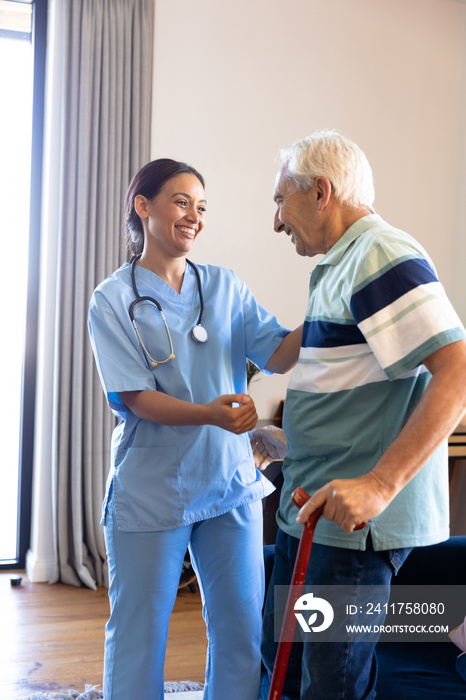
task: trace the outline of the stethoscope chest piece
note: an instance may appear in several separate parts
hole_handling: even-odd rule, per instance
[[[201,343],[205,343],[208,339],[208,334],[206,330],[202,325],[198,324],[193,327],[192,332],[192,338],[197,342]]]

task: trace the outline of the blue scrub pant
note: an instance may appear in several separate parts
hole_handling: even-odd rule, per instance
[[[106,518],[105,531],[109,571],[110,617],[106,627],[104,674],[104,700],[163,700],[164,668],[169,619],[175,602],[182,565],[188,544],[192,563],[197,575],[203,601],[203,615],[207,629],[208,644],[204,700],[258,700],[260,679],[260,646],[261,618],[264,590],[262,539],[262,507],[260,501],[246,505],[222,515],[174,530],[151,532],[126,532],[118,530],[112,498]]]

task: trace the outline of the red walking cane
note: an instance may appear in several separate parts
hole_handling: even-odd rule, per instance
[[[303,527],[292,576],[291,586],[288,597],[271,681],[268,700],[280,700],[285,678],[292,642],[294,632],[296,623],[294,607],[302,592],[309,561],[315,529],[323,510],[323,506],[313,512]],[[299,509],[310,499],[309,495],[299,487],[292,493],[292,500]],[[361,529],[367,524],[363,522],[354,529]]]
[[[296,621],[294,613],[294,606],[301,594],[303,588],[311,550],[316,524],[323,511],[323,506],[312,513],[310,517],[303,527],[293,572],[290,591],[288,597],[271,682],[268,700],[280,700],[284,683]],[[309,497],[304,490],[298,487],[292,494],[292,501],[300,508],[306,503]]]

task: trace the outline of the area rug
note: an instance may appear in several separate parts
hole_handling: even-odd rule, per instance
[[[74,690],[70,690],[64,693],[60,692],[45,693],[38,692],[22,698],[19,700],[104,700],[103,692],[96,686],[86,685],[84,692],[80,693]],[[164,685],[164,696],[168,698],[175,694],[179,694],[183,696],[180,700],[202,700],[202,694],[203,684],[189,681],[183,682],[166,682]],[[9,700],[5,698],[2,700]]]

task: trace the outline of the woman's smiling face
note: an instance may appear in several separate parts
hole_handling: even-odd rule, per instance
[[[182,173],[168,180],[157,195],[153,199],[149,200],[142,195],[137,195],[135,203],[138,213],[142,220],[145,232],[145,248],[156,249],[171,257],[179,257],[188,254],[196,238],[204,226],[204,219],[206,208],[204,189],[197,177],[190,173]]]

